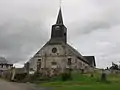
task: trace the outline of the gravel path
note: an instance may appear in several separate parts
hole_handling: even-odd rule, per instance
[[[52,90],[47,88],[37,87],[36,85],[27,83],[22,83],[8,82],[0,79],[0,90]]]

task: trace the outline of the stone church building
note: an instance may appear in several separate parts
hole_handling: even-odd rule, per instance
[[[84,71],[86,72],[91,70],[96,67],[95,62],[95,60],[93,59],[89,61],[89,60],[80,54],[80,53],[67,43],[67,29],[63,22],[62,13],[61,8],[60,8],[58,16],[56,23],[57,24],[52,25],[51,36],[50,40],[29,60],[29,65],[30,71],[41,71],[39,72],[44,73],[46,71],[50,74],[58,73],[56,74],[64,72],[69,69],[80,71]]]

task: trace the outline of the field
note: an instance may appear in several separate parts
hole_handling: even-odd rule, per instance
[[[101,74],[94,74],[94,75],[92,78],[90,74],[85,74],[83,75],[74,73],[73,75],[72,73],[72,80],[66,81],[64,82],[59,79],[55,81],[38,84],[41,86],[53,88],[53,90],[103,90],[101,89],[106,90],[120,90],[120,74],[111,74],[107,75],[107,81],[104,82],[100,80],[101,76]]]

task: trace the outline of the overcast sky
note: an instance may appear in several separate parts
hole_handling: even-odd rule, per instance
[[[83,55],[94,55],[96,58],[97,67],[102,67],[104,68],[111,65],[112,62],[119,63],[120,59],[120,5],[120,0],[63,0],[62,6],[62,10],[64,19],[64,23],[68,29],[68,43],[72,45],[74,47]],[[17,63],[23,63],[30,59],[46,42],[50,39],[51,27],[55,22],[57,17],[59,6],[59,0],[0,0],[0,56],[3,56],[7,58],[10,62]]]

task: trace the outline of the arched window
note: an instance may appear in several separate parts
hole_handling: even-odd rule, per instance
[[[70,58],[68,58],[68,65],[71,65],[72,63],[72,59]]]

